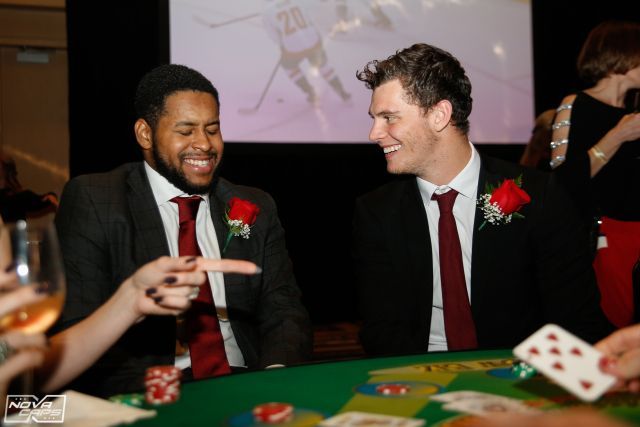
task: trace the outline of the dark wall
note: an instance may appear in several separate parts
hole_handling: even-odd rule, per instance
[[[382,155],[375,145],[226,144],[222,175],[235,182],[260,187],[271,193],[279,206],[281,219],[287,233],[287,241],[297,278],[312,317],[316,323],[357,319],[353,283],[349,266],[350,225],[354,198],[388,180]],[[168,8],[166,0],[109,1],[108,7],[96,8],[90,1],[67,0],[70,90],[71,175],[108,170],[124,162],[140,159],[132,128],[135,117],[132,105],[136,83],[143,74],[156,65],[168,62]],[[581,44],[591,27],[608,17],[640,20],[635,1],[609,0],[605,10],[593,9],[585,10],[584,2],[533,0],[535,101],[537,113],[556,106],[564,95],[581,88],[575,73],[575,60]],[[520,145],[479,147],[483,152],[516,162],[524,148]],[[582,8],[580,20],[576,18],[578,8]]]
[[[638,1],[612,0],[595,4],[576,0],[561,0],[557,1],[541,0],[532,0],[535,103],[538,114],[549,108],[555,108],[565,95],[586,88],[577,76],[576,61],[580,49],[590,30],[599,23],[609,19],[624,20],[640,22],[640,5]]]
[[[148,71],[155,66],[169,61],[168,38],[168,2],[151,0],[118,0],[105,3],[104,7],[96,7],[95,2],[82,0],[66,0],[69,68],[70,172],[72,177],[82,174],[109,170],[124,162],[141,158],[131,127],[136,119],[133,106],[133,96],[138,80]]]

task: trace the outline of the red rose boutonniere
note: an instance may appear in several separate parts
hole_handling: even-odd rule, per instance
[[[511,222],[512,217],[520,219],[525,217],[518,212],[523,206],[531,201],[530,197],[525,191],[521,189],[522,181],[522,174],[514,179],[505,179],[499,187],[495,188],[491,185],[487,184],[485,188],[485,193],[478,198],[477,203],[484,215],[484,220],[478,229],[480,230],[488,223],[492,225],[506,224]]]
[[[227,210],[225,214],[225,221],[229,229],[225,244],[223,250],[223,254],[224,254],[232,238],[239,236],[245,239],[249,239],[250,235],[251,227],[255,222],[260,209],[257,205],[247,200],[244,200],[237,197],[232,197],[229,202]]]

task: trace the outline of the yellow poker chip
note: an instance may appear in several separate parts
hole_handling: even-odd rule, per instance
[[[253,416],[255,421],[270,424],[276,424],[286,422],[290,420],[293,414],[293,405],[287,403],[277,402],[270,402],[255,406],[252,411]]]

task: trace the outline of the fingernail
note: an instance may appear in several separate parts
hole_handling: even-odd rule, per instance
[[[189,263],[196,261],[197,257],[192,257],[190,258],[189,258],[184,262]]]
[[[155,294],[157,291],[157,289],[152,287],[145,290],[145,294],[148,296]]]
[[[172,284],[176,282],[177,281],[177,277],[173,276],[168,276],[164,279],[164,283],[168,284]]]
[[[5,272],[8,273],[14,270],[16,266],[15,261],[13,261],[5,268]]]
[[[161,296],[157,296],[159,297],[154,297],[153,299],[155,303],[160,303],[163,299],[163,297]]]
[[[598,363],[599,367],[601,371],[606,371],[611,369],[616,366],[614,365],[616,364],[615,360],[609,358],[605,356],[601,357]]]
[[[260,274],[264,271],[263,270],[261,267],[257,266],[256,265],[256,270],[254,274]]]

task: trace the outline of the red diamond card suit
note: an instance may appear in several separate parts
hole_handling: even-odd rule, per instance
[[[573,354],[577,356],[582,356],[582,352],[576,347],[574,347],[571,351],[570,350],[571,354]]]
[[[560,355],[561,355],[561,354],[560,350],[556,347],[554,347],[550,349],[549,352],[553,354]]]
[[[585,380],[581,380],[580,383],[582,387],[586,390],[590,389],[593,384],[593,383],[590,382]]]
[[[547,335],[547,339],[554,341],[558,341],[558,339],[556,335],[552,333],[551,333]]]
[[[552,367],[555,369],[560,370],[564,370],[564,369],[563,365],[559,362],[557,362],[552,365]]]
[[[532,347],[529,349],[529,353],[533,354],[538,355],[540,354],[537,348],[538,347]]]

